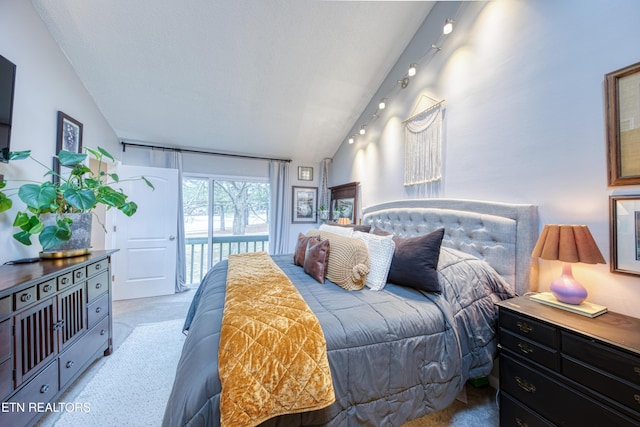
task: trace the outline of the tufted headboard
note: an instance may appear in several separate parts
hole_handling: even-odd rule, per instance
[[[521,295],[530,290],[530,280],[531,254],[538,236],[538,220],[537,207],[533,205],[467,200],[447,199],[423,199],[395,201],[372,206],[364,209],[363,222],[392,233],[401,237],[410,237],[425,234],[441,227],[445,228],[443,246],[466,252],[486,261],[503,277],[514,286],[517,293]]]

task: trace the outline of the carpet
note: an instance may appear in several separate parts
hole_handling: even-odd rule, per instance
[[[63,412],[57,417],[51,414],[37,426],[76,427],[133,426],[137,427],[150,426],[156,427],[160,425],[164,414],[165,405],[170,393],[185,337],[182,333],[183,319],[169,321],[138,326],[112,355],[101,359],[104,363],[79,393],[66,393],[59,401],[73,403],[78,410]]]

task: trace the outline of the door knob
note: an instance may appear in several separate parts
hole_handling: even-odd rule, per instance
[[[169,235],[169,240],[173,241],[174,239],[175,241],[176,237],[172,235],[170,237]]]

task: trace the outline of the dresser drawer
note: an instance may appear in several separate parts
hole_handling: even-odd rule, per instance
[[[546,347],[535,342],[522,337],[521,335],[514,334],[504,329],[500,329],[500,343],[502,347],[510,350],[522,357],[528,360],[534,361],[554,370],[560,370],[560,362],[559,352],[554,349]]]
[[[506,310],[500,310],[499,315],[499,321],[500,327],[509,330],[530,340],[535,341],[543,345],[554,349],[558,349],[558,336],[556,328],[530,318],[516,314]]]
[[[19,426],[26,425],[35,416],[39,413],[32,406],[41,403],[48,403],[58,391],[58,374],[57,363],[53,362],[47,366],[44,370],[32,379],[18,392],[8,401],[22,405],[23,410],[16,410],[1,414],[3,425]],[[31,404],[31,410],[29,409]]]
[[[12,296],[10,295],[0,299],[0,318],[4,316],[9,315],[12,311]]]
[[[109,318],[107,317],[100,322],[97,326],[85,334],[80,340],[75,343],[59,357],[60,383],[61,388],[66,386],[69,381],[73,379],[76,374],[80,372],[98,350],[107,348],[108,340],[108,322]]]
[[[61,290],[73,284],[73,274],[74,273],[70,272],[65,274],[58,277],[57,280],[58,290]]]
[[[104,271],[108,270],[109,263],[107,259],[102,260],[91,264],[86,267],[86,277],[91,277]]]
[[[502,427],[507,427],[511,426],[516,427],[553,427],[553,425],[505,393],[501,391],[500,398],[500,418],[499,425]]]
[[[90,329],[98,322],[108,314],[109,310],[108,304],[109,302],[109,295],[110,294],[106,293],[95,301],[88,305],[87,310],[88,328]]]
[[[82,267],[84,268],[80,268],[73,271],[73,283],[79,283],[86,279],[86,268]]]
[[[10,357],[12,352],[11,350],[12,336],[12,326],[13,322],[12,319],[8,319],[0,323],[0,362],[1,362]]]
[[[501,354],[500,361],[500,385],[502,390],[529,407],[535,408],[538,413],[553,423],[565,426],[584,426],[588,425],[617,426],[638,426],[635,421],[606,407],[602,404],[566,386],[538,370],[533,370],[509,357]],[[573,411],[569,408],[577,408]]]
[[[32,285],[32,287],[25,289],[14,294],[14,305],[16,311],[36,301],[37,300],[36,295],[36,287]]]
[[[635,356],[609,347],[603,344],[577,336],[571,333],[562,332],[562,342],[563,352],[573,357],[603,370],[611,373],[637,386],[640,386],[640,357]]]
[[[93,300],[97,297],[108,291],[109,286],[109,280],[108,271],[105,271],[96,276],[89,278],[87,282],[87,293],[89,302]]]
[[[55,293],[56,291],[56,279],[51,279],[51,280],[41,283],[38,286],[38,299],[43,299]]]

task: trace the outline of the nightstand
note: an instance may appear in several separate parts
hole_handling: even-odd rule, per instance
[[[566,426],[640,426],[640,319],[609,312],[595,318],[589,318],[535,302],[526,296],[499,302],[500,425],[524,427],[561,425]]]

